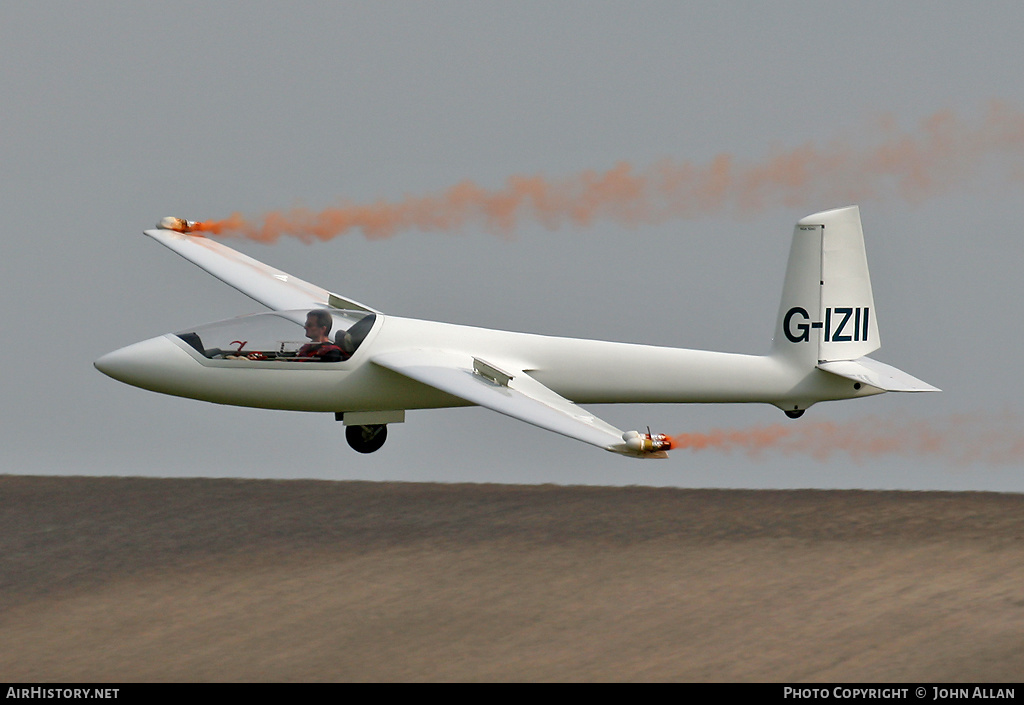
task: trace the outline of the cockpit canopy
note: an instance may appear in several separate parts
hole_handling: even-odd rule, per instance
[[[208,359],[233,359],[282,360],[295,359],[302,347],[310,342],[305,336],[304,325],[309,309],[253,314],[207,324],[176,333],[178,337]],[[329,336],[342,351],[341,359],[346,360],[356,351],[373,327],[377,315],[367,312],[324,308],[331,316],[333,323]]]

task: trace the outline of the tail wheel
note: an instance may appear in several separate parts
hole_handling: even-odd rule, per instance
[[[374,452],[381,448],[387,439],[387,426],[383,424],[376,424],[372,425],[352,425],[346,427],[346,439],[348,443],[355,451],[365,454]]]

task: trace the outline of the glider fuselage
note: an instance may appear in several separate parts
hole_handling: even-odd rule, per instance
[[[459,353],[465,351],[500,368],[521,370],[559,395],[578,404],[629,403],[708,403],[763,402],[785,407],[790,401],[839,399],[876,394],[882,390],[864,386],[854,390],[854,382],[815,369],[807,370],[780,358],[530,334],[379,315],[371,332],[349,361],[326,363],[238,359],[208,359],[172,333],[118,350],[96,361],[100,370],[124,382],[157,392],[229,405],[316,412],[337,412],[467,406],[469,402],[372,363],[372,356],[410,349]],[[467,357],[466,372],[472,372],[472,358]]]

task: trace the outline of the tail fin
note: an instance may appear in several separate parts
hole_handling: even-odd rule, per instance
[[[772,355],[807,368],[817,367],[830,373],[888,391],[938,391],[934,387],[896,369],[865,357],[880,347],[878,326],[869,275],[859,210],[856,205],[810,215],[800,220],[795,228],[773,343]]]
[[[858,206],[852,206],[810,215],[800,220],[795,229],[775,334],[773,354],[804,364],[815,365],[821,362],[857,359],[879,348],[880,342]]]

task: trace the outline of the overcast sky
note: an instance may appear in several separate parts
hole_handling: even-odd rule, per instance
[[[0,397],[1,472],[753,487],[845,487],[1024,491],[1023,453],[1012,446],[1024,428],[1019,302],[1023,299],[1020,152],[999,149],[942,177],[943,187],[909,195],[884,187],[860,200],[883,347],[873,355],[945,390],[939,395],[895,395],[815,406],[798,423],[828,421],[858,429],[867,417],[943,430],[963,429],[964,451],[885,453],[870,458],[676,451],[667,462],[628,460],[480,409],[411,411],[378,454],[356,455],[331,415],[237,409],[158,395],[115,382],[92,368],[93,360],[116,347],[192,325],[259,310],[256,304],[139,234],[166,214],[202,220],[304,205],[313,209],[435,193],[466,179],[496,189],[515,173],[559,179],[628,161],[639,169],[665,159],[704,165],[722,153],[752,165],[805,144],[872,146],[882,127],[914,135],[929,116],[950,109],[966,124],[980,123],[993,99],[1024,112],[1024,86],[1019,77],[1024,10],[1018,3],[620,2],[518,2],[129,3],[5,3],[0,11],[0,113],[3,209],[0,314],[8,347]],[[513,330],[754,353],[769,349],[793,223],[808,213],[844,204],[805,198],[776,199],[749,213],[715,212],[634,226],[608,221],[551,229],[524,219],[508,237],[471,225],[456,233],[406,231],[372,242],[356,232],[326,243],[229,244],[282,269],[389,313]],[[748,428],[787,421],[774,406],[591,406],[615,426],[675,431]],[[977,448],[1007,447],[1000,461]]]

